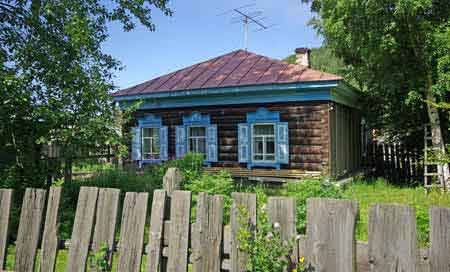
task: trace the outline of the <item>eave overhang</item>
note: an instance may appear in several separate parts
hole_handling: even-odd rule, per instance
[[[119,96],[114,96],[114,101],[118,103],[123,108],[138,101],[142,101],[138,109],[155,109],[206,106],[242,104],[263,103],[295,102],[308,101],[332,101],[352,107],[358,108],[358,95],[357,91],[350,87],[341,80],[333,80],[331,81],[323,81],[301,82],[297,83],[253,85],[231,87],[215,88],[208,89],[208,88],[188,90],[160,92],[144,94],[139,94]]]

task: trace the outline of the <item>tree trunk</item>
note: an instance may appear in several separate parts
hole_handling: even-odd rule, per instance
[[[432,104],[436,104],[436,99],[431,90],[432,84],[432,80],[431,75],[428,75],[428,86],[426,95],[426,99],[431,103],[427,103],[427,107],[428,115],[430,120],[432,139],[433,147],[434,151],[437,151],[444,155],[446,154],[446,150],[442,132],[441,128],[441,124],[438,109]],[[439,183],[443,185],[447,188],[450,188],[450,172],[448,164],[444,163],[437,166],[438,170],[439,178]]]

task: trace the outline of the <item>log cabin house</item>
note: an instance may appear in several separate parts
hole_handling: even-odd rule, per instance
[[[338,76],[311,69],[309,63],[310,50],[305,48],[296,48],[297,64],[290,64],[243,50],[238,50],[147,81],[143,83],[114,93],[114,99],[122,108],[137,101],[142,101],[135,114],[136,122],[132,128],[131,159],[140,165],[162,162],[169,159],[182,157],[188,152],[204,153],[206,171],[215,172],[226,168],[233,176],[272,181],[317,176],[341,176],[359,169],[361,153],[361,119],[357,104],[357,93]]]

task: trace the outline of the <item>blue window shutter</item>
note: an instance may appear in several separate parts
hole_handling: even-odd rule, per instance
[[[277,153],[277,159],[278,163],[284,164],[288,164],[289,162],[289,138],[288,123],[286,122],[280,122],[278,123],[277,124],[277,150],[276,155]]]
[[[242,124],[238,124],[238,161],[241,163],[246,163],[250,161],[249,158],[249,145],[249,131],[249,124],[245,123],[240,123]]]
[[[131,157],[133,161],[137,161],[141,160],[141,128],[139,127],[134,127],[131,129],[132,137],[132,142],[131,146],[132,148],[132,152]]]
[[[218,160],[218,153],[217,134],[217,125],[213,124],[214,125],[208,125],[207,130],[207,157],[206,161],[211,162],[217,162]]]
[[[186,151],[186,131],[185,126],[181,125],[176,127],[176,157],[179,158],[183,157],[185,155]]]
[[[160,129],[160,140],[159,138],[160,144],[160,159],[164,161],[167,160],[168,160],[168,127],[166,126],[161,126]]]

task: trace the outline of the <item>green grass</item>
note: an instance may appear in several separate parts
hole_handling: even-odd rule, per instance
[[[115,164],[104,162],[106,163],[100,163],[90,160],[85,161],[75,162],[72,168],[73,173],[94,173],[100,171],[111,170],[116,168]]]
[[[57,272],[64,272],[66,269],[68,259],[68,249],[60,250],[59,249],[56,261],[55,270]],[[15,246],[8,246],[8,253],[6,263],[6,270],[9,271],[14,269],[15,251]],[[113,256],[113,262],[111,271],[117,271],[117,265],[118,255],[116,251]],[[142,255],[141,271],[145,271],[146,262],[147,258],[147,255]],[[89,256],[87,263],[87,271],[98,271],[89,266],[92,256]],[[36,259],[35,271],[38,272],[39,270],[39,251],[38,251]]]
[[[429,229],[429,207],[433,205],[450,207],[450,194],[442,192],[438,190],[432,191],[427,194],[425,189],[421,187],[411,188],[407,188],[390,185],[381,179],[373,182],[358,182],[350,185],[343,191],[344,198],[357,200],[359,202],[360,216],[356,231],[357,239],[363,241],[367,241],[368,237],[368,216],[371,206],[377,203],[394,203],[398,204],[409,205],[415,209],[417,221],[417,237],[419,245],[423,247],[428,245]]]

